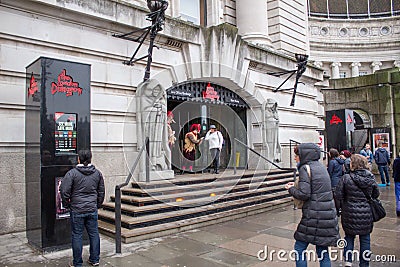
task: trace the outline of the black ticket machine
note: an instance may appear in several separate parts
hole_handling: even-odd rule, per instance
[[[26,95],[25,140],[26,216],[27,239],[30,244],[44,251],[48,251],[60,249],[70,246],[70,227],[69,212],[62,204],[59,191],[59,187],[65,174],[77,164],[77,152],[82,149],[90,149],[90,79],[91,69],[90,65],[49,58],[41,57],[26,68]]]

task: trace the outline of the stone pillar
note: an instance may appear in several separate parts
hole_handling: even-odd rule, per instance
[[[333,62],[331,65],[332,71],[332,75],[331,75],[332,77],[330,78],[335,79],[339,79],[340,77],[340,72],[339,68],[341,65],[341,63],[339,62]]]
[[[378,61],[375,61],[371,63],[372,72],[374,73],[375,72],[379,70],[380,70],[380,66],[382,65],[382,62]]]
[[[246,40],[250,42],[264,45],[272,47],[272,43],[269,37],[268,31],[267,0],[236,0],[236,17],[237,21],[238,33]]]
[[[323,66],[323,62],[319,61],[316,61],[313,63],[315,67],[322,69]]]
[[[394,67],[396,67],[400,68],[400,60],[395,60],[393,64]]]
[[[351,77],[359,77],[359,68],[361,65],[361,63],[359,62],[352,62],[354,63],[350,64],[351,70]]]

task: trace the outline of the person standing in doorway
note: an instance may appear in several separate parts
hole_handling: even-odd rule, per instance
[[[377,164],[381,179],[382,185],[390,186],[390,177],[388,171],[388,166],[390,163],[390,157],[388,152],[384,147],[383,149],[382,144],[380,141],[378,144],[378,148],[375,152],[374,157],[376,165]],[[385,176],[386,178],[386,183],[385,180]]]
[[[367,158],[369,170],[372,171],[372,162],[374,158],[373,156],[373,152],[371,151],[371,147],[369,143],[366,143],[365,147],[360,152],[360,154]]]
[[[104,200],[105,194],[104,180],[101,172],[95,168],[95,166],[91,164],[92,154],[89,150],[82,150],[78,152],[78,165],[73,169],[67,172],[60,186],[60,189],[63,205],[70,209],[71,231],[71,236],[73,255],[73,264],[69,266],[81,267],[83,263],[82,256],[82,238],[85,227],[90,241],[90,255],[87,263],[93,266],[98,266],[100,258],[100,239],[98,229],[98,215],[97,211],[101,206]]]
[[[211,125],[205,137],[205,138],[209,143],[209,148],[213,161],[214,172],[212,173],[218,174],[219,172],[220,158],[220,154],[224,140],[222,135],[221,132],[217,130],[215,125]]]
[[[196,157],[196,154],[197,146],[201,144],[203,140],[203,138],[199,139],[199,135],[201,128],[200,124],[192,124],[190,128],[190,132],[189,132],[185,134],[184,142],[185,142],[183,150],[183,154],[186,159],[184,164],[182,167],[182,175],[187,168],[188,166],[189,171],[192,172]]]
[[[397,217],[400,217],[400,151],[393,163],[393,175],[395,187],[396,207],[396,213]]]

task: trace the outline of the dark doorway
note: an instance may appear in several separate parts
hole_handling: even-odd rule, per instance
[[[233,155],[233,143],[235,138],[247,144],[246,115],[247,105],[243,105],[244,101],[235,94],[227,89],[209,83],[199,82],[195,83],[187,83],[167,90],[168,100],[168,111],[172,112],[174,117],[174,121],[171,125],[172,130],[175,131],[176,143],[171,147],[172,157],[172,166],[175,171],[179,172],[183,168],[186,170],[190,167],[193,172],[202,172],[207,171],[210,166],[212,160],[210,155],[207,142],[205,141],[197,147],[195,161],[191,162],[189,167],[182,153],[184,144],[184,140],[185,134],[189,132],[192,124],[201,124],[201,130],[199,134],[199,138],[204,137],[209,129],[210,125],[214,124],[224,137],[224,143],[221,153],[221,169],[237,167],[240,168],[245,168],[247,164],[247,151],[242,147],[237,146],[235,155]],[[202,88],[210,91],[209,88],[213,88],[215,97],[219,96],[219,100],[212,100],[202,97]],[[239,99],[234,101],[235,105],[231,105],[222,101]],[[176,96],[179,92],[182,96],[180,97]],[[194,97],[200,95],[201,97]]]

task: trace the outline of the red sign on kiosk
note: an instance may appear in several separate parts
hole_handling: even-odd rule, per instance
[[[203,99],[218,100],[219,100],[220,96],[218,94],[216,90],[215,92],[214,86],[213,88],[209,82],[208,84],[205,91],[202,92]]]
[[[330,121],[330,125],[336,124],[337,126],[338,124],[343,122],[342,119],[341,119],[335,114],[334,114],[331,119]]]
[[[82,93],[82,88],[79,87],[79,83],[78,82],[74,82],[72,77],[68,75],[66,75],[66,71],[64,68],[60,74],[59,74],[57,82],[58,83],[52,82],[51,87],[51,91],[52,95],[53,95],[59,92],[65,93],[67,97],[72,96],[75,91],[79,95],[83,94]]]
[[[38,86],[37,82],[34,77],[33,72],[30,79],[30,85],[28,89],[28,98],[34,96],[37,91],[38,93]]]

